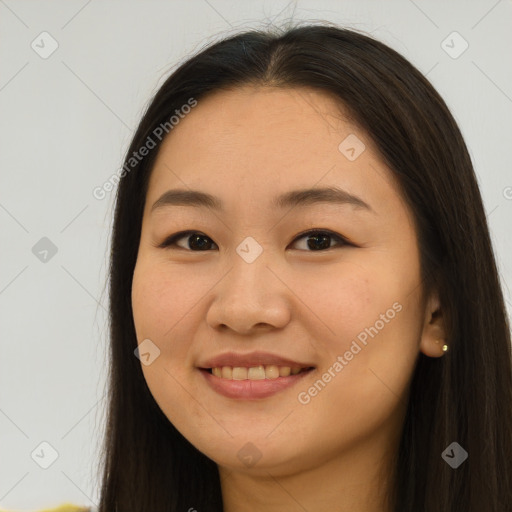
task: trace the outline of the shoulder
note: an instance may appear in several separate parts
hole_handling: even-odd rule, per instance
[[[87,507],[75,505],[69,503],[65,503],[57,507],[42,509],[36,512],[97,512],[97,509],[93,507]],[[22,511],[9,510],[0,508],[0,512],[20,512]]]

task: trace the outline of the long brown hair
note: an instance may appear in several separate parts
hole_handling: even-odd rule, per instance
[[[117,192],[110,264],[110,364],[107,426],[102,455],[102,485],[99,512],[152,512],[198,510],[223,511],[218,466],[188,442],[163,414],[150,393],[134,351],[137,346],[131,303],[131,286],[139,242],[148,180],[161,142],[151,134],[192,98],[199,102],[210,92],[249,84],[288,88],[305,86],[334,95],[358,125],[372,138],[384,162],[388,165],[413,213],[417,229],[425,294],[436,286],[447,322],[449,351],[443,358],[431,358],[420,354],[412,381],[399,450],[396,457],[396,477],[388,505],[396,512],[512,512],[512,372],[510,331],[481,195],[465,142],[447,106],[428,80],[396,51],[361,33],[325,23],[241,33],[210,45],[178,67],[158,90],[143,116],[129,148]],[[466,450],[469,458],[455,470],[440,455],[454,440]],[[157,146],[133,166],[132,156],[151,136]]]

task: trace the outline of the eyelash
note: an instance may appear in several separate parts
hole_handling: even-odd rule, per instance
[[[331,249],[344,247],[353,245],[344,237],[332,231],[323,229],[312,229],[298,235],[292,242],[293,243],[302,238],[313,235],[326,235],[338,241],[338,245],[326,249],[312,250],[302,250],[305,252],[324,252]],[[170,236],[157,246],[158,248],[167,249],[175,245],[177,249],[179,249],[191,252],[208,252],[208,250],[204,251],[198,250],[186,249],[182,247],[176,246],[176,242],[187,235],[197,234],[211,240],[211,238],[197,231],[188,230],[176,233]]]

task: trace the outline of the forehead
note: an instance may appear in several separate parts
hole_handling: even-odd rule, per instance
[[[340,117],[340,112],[344,110],[343,105],[332,95],[319,90],[308,87],[300,87],[290,88],[286,87],[258,86],[247,85],[226,90],[215,91],[198,102],[198,108],[193,109],[196,113],[200,111],[202,119],[212,121],[233,123],[241,125],[248,123],[254,124],[254,128],[261,128],[263,124],[278,124],[305,114],[310,115]],[[194,116],[196,121],[200,123],[199,116]]]
[[[290,89],[250,86],[226,91],[218,91],[199,101],[196,107],[180,121],[163,141],[151,175],[148,193],[149,202],[156,200],[161,193],[170,188],[190,188],[206,190],[218,196],[234,195],[250,202],[290,190],[318,186],[340,185],[349,192],[359,190],[361,196],[375,172],[375,166],[381,166],[370,138],[350,120],[340,102],[323,92],[305,88]],[[340,150],[340,143],[353,136],[366,148],[357,159],[351,161]],[[390,179],[389,173],[379,169],[380,181]]]
[[[271,87],[247,87],[217,92],[201,100],[191,113],[176,127],[164,143],[172,148],[182,142],[203,152],[222,146],[225,151],[230,152],[256,149],[259,143],[279,145],[286,141],[287,146],[295,146],[314,138],[310,146],[320,143],[329,132],[338,138],[343,128],[356,130],[355,126],[350,127],[347,120],[342,118],[343,107],[331,97],[315,90],[303,88],[295,89],[287,89]]]

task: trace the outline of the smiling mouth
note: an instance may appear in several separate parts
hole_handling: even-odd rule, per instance
[[[236,367],[226,366],[210,368],[204,368],[200,369],[207,372],[216,377],[227,380],[275,380],[280,378],[292,376],[311,371],[315,367],[296,367],[273,365],[256,365],[258,366],[246,367]]]

